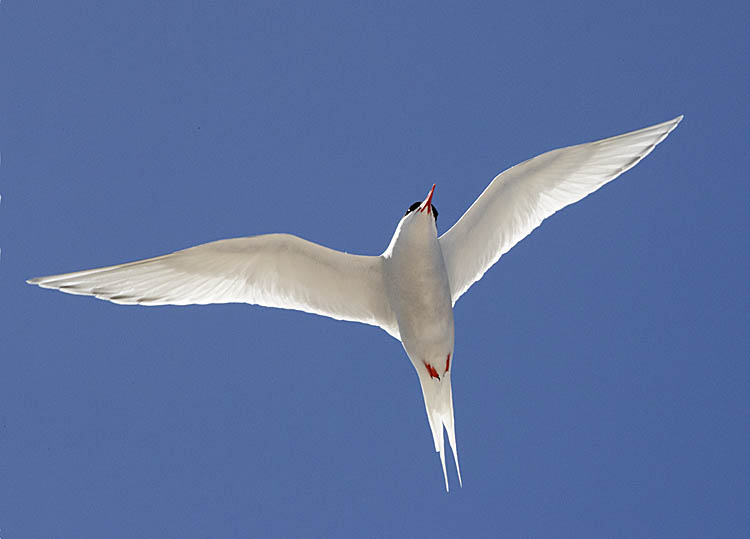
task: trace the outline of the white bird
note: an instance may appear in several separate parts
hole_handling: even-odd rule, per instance
[[[451,229],[438,238],[436,226],[438,211],[432,203],[435,185],[423,201],[412,204],[398,224],[387,249],[379,256],[361,256],[342,253],[287,234],[271,234],[212,242],[162,256],[119,265],[32,279],[26,282],[72,294],[90,295],[120,304],[163,305],[242,303],[298,310],[378,326],[400,340],[419,377],[435,448],[440,457],[447,491],[449,487],[445,462],[443,427],[447,432],[460,484],[461,477],[456,448],[451,383],[451,374],[454,364],[454,335],[453,304],[505,253],[555,212],[585,197],[638,163],[679,124],[682,115],[670,121],[607,139],[550,151],[513,167],[498,175]]]

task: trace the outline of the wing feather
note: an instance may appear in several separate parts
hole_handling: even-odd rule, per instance
[[[379,326],[398,339],[395,319],[385,296],[381,257],[352,255],[332,250],[288,234],[265,235],[216,241],[157,257],[124,264],[32,279],[28,283],[72,294],[90,295],[119,304],[174,305],[225,303],[245,303],[303,311],[343,320],[355,321]]]
[[[453,303],[504,254],[541,224],[543,220],[566,206],[578,201],[634,166],[654,149],[683,119],[679,116],[673,120],[632,132],[598,141],[550,151],[515,166],[498,175],[452,228],[439,238],[448,274]]]

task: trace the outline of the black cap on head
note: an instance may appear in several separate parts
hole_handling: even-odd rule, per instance
[[[415,202],[409,207],[404,215],[407,215],[412,212],[416,210],[421,206],[422,202],[423,201],[419,201]],[[435,222],[437,219],[438,215],[438,211],[434,204],[431,204],[431,208],[434,215]]]

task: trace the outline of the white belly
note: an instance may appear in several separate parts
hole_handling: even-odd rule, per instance
[[[397,244],[386,262],[386,290],[398,324],[401,340],[409,356],[417,369],[422,362],[445,361],[446,355],[453,353],[454,335],[454,325],[450,290],[446,271],[439,244],[436,237],[434,241]]]

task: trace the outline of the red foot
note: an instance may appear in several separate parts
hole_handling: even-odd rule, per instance
[[[426,362],[423,362],[427,370],[431,377],[440,380],[440,377],[438,373],[434,367],[430,364]]]
[[[444,373],[448,372],[450,365],[451,354],[449,353],[447,356],[445,369],[444,372]]]

